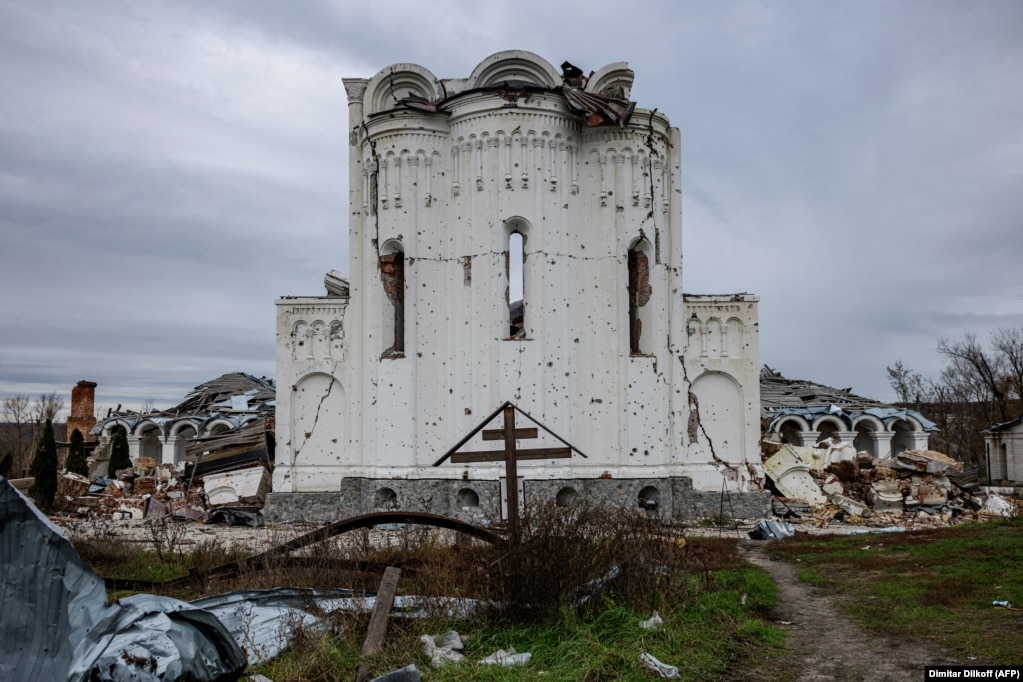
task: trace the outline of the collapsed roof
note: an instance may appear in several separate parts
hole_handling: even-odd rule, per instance
[[[764,364],[760,373],[760,383],[762,418],[770,423],[767,430],[772,431],[785,416],[797,415],[812,423],[818,417],[824,414],[830,414],[845,418],[850,423],[861,414],[871,415],[886,423],[890,420],[911,417],[926,431],[937,431],[939,427],[917,411],[896,406],[854,394],[851,388],[835,388],[804,380],[786,378],[777,371]]]
[[[264,409],[272,409],[276,394],[276,389],[273,380],[265,377],[257,378],[245,373],[238,372],[225,374],[220,377],[196,386],[180,404],[163,413],[170,416],[216,412],[231,412],[260,411]]]
[[[410,88],[401,97],[401,91],[390,84],[393,109],[410,109],[430,113],[447,113],[446,106],[449,100],[474,92],[495,92],[504,97],[514,99],[532,92],[560,92],[569,108],[582,118],[585,126],[590,127],[612,124],[623,128],[627,126],[636,107],[636,103],[627,99],[627,91],[620,85],[614,83],[598,92],[587,91],[587,87],[594,74],[584,75],[582,70],[566,61],[562,65],[561,84],[552,86],[516,77],[490,82],[472,87],[466,79],[445,79],[440,81],[442,96],[431,100]],[[380,115],[385,112],[379,111],[371,115]]]
[[[245,373],[237,372],[226,374],[197,386],[177,405],[168,409],[142,413],[135,411],[115,411],[97,422],[91,433],[99,436],[113,422],[124,424],[131,430],[143,422],[152,422],[162,429],[170,428],[172,424],[182,421],[189,421],[197,425],[216,419],[225,420],[233,424],[235,428],[254,420],[262,421],[266,417],[272,417],[275,409],[276,390],[274,381],[266,377],[257,378]]]

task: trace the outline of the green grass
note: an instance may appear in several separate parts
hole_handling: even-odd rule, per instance
[[[763,622],[761,616],[777,602],[777,589],[766,572],[753,567],[713,572],[710,586],[696,580],[686,588],[692,597],[661,614],[666,623],[655,631],[640,630],[638,622],[650,616],[606,600],[595,614],[585,615],[566,609],[541,622],[529,625],[502,623],[411,622],[392,620],[383,653],[373,660],[372,670],[375,675],[415,662],[425,680],[450,681],[487,680],[650,680],[650,674],[639,665],[639,654],[646,652],[679,668],[683,680],[715,680],[728,677],[729,671],[778,653],[784,640],[780,630]],[[357,667],[364,621],[349,622],[344,637],[315,637],[256,670],[275,681],[328,679]],[[439,634],[447,629],[457,629],[465,640],[466,662],[436,670],[430,667],[418,641],[420,634]],[[501,649],[532,653],[531,661],[527,667],[505,668],[481,665],[475,662]]]
[[[813,586],[820,587],[825,586],[828,582],[827,578],[812,569],[805,569],[798,572],[797,576],[800,581]]]
[[[798,560],[806,567],[798,574],[802,581],[819,586],[840,596],[838,603],[854,619],[868,629],[905,640],[925,640],[956,657],[974,657],[978,663],[1010,665],[1019,664],[1023,643],[1020,612],[991,607],[994,600],[1005,600],[1023,607],[1023,520],[1013,519],[940,529],[890,534],[796,538],[777,543],[774,550],[788,560]]]

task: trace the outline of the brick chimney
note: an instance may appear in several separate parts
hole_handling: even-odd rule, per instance
[[[97,421],[95,415],[95,394],[96,382],[81,380],[72,389],[70,414],[67,420],[67,438],[70,442],[71,435],[76,428],[81,432],[87,442],[94,442],[98,439],[89,433],[95,426]]]

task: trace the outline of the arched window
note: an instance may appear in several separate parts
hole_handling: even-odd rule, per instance
[[[641,239],[628,251],[628,280],[627,284],[628,296],[629,334],[630,354],[635,355],[648,355],[651,349],[650,340],[653,330],[649,328],[651,321],[651,316],[648,304],[652,291],[650,280],[648,251],[649,247],[645,240]],[[643,333],[646,326],[647,333],[645,339]]]
[[[385,244],[380,260],[379,266],[384,295],[383,317],[382,323],[385,348],[383,356],[400,357],[404,355],[405,347],[405,276],[404,272],[405,260],[401,243],[392,241]]]
[[[506,299],[508,310],[508,339],[527,339],[527,313],[529,289],[526,277],[526,247],[528,235],[528,224],[521,219],[517,218],[505,222],[505,232],[507,236],[506,265],[506,276],[507,280]]]

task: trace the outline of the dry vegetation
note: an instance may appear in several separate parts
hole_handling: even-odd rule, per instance
[[[615,509],[561,508],[552,505],[530,510],[523,519],[521,546],[492,545],[447,531],[407,525],[391,532],[356,531],[274,559],[260,570],[246,569],[230,579],[198,578],[202,571],[247,557],[227,551],[215,541],[191,545],[176,544],[174,523],[154,526],[149,542],[123,543],[77,539],[76,545],[85,560],[104,576],[120,579],[111,586],[189,598],[243,589],[278,587],[338,587],[374,591],[386,565],[402,567],[399,594],[476,599],[482,606],[468,619],[453,620],[442,606],[425,619],[393,619],[382,653],[371,662],[374,675],[415,662],[428,679],[524,679],[546,670],[551,679],[647,679],[637,659],[645,651],[682,667],[684,679],[711,679],[752,657],[759,657],[780,645],[779,634],[760,620],[773,603],[774,586],[762,571],[743,565],[731,540],[686,538],[681,530],[666,528],[635,512]],[[368,615],[347,613],[334,615],[328,633],[304,633],[288,652],[260,669],[274,681],[337,679],[355,670]],[[465,665],[435,672],[421,653],[420,635],[437,634],[451,627],[467,636]],[[471,662],[508,646],[534,653],[529,670],[492,670]],[[664,618],[666,626],[652,633],[637,626],[656,608]],[[193,574],[172,589],[130,581],[171,579]],[[158,545],[159,552],[142,549]]]

